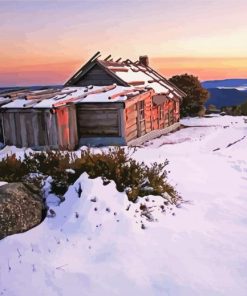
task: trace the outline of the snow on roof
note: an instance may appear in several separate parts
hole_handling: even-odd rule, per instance
[[[136,87],[132,86],[128,87],[120,86],[114,84],[109,86],[100,86],[78,87],[67,87],[61,90],[61,91],[57,96],[56,94],[51,98],[42,100],[38,98],[34,100],[20,99],[16,99],[2,106],[1,108],[26,108],[30,107],[35,108],[51,108],[60,106],[65,105],[68,103],[77,103],[81,102],[86,103],[94,102],[101,103],[122,102],[126,100],[130,97],[136,96],[142,92],[148,91],[148,89],[141,87]]]
[[[131,85],[139,85],[148,86],[154,89],[157,94],[161,93],[164,94],[168,94],[171,92],[175,92],[176,88],[171,85],[166,79],[157,73],[152,69],[148,67],[140,65],[139,63],[134,63],[128,59],[127,61],[120,63],[103,61],[99,61],[101,64],[122,80]],[[181,95],[176,91],[176,96],[181,97]]]
[[[79,101],[82,102],[107,102],[121,102],[125,101],[128,97],[127,98],[126,94],[136,96],[134,95],[138,95],[140,92],[140,91],[133,87],[129,87],[117,86],[115,88],[110,90],[106,92],[102,92],[95,94],[90,94],[85,98]]]
[[[2,106],[0,107],[3,108],[25,108],[27,104],[28,107],[28,104],[33,103],[35,103],[35,101],[31,100],[19,99],[17,99],[13,101]]]
[[[95,55],[78,71],[64,84],[67,86],[74,86],[78,85],[80,80],[83,80],[84,76],[92,69],[92,66],[97,65],[106,71],[114,79],[117,84],[127,86],[135,86],[137,85],[145,87],[152,87],[156,94],[166,94],[173,93],[177,98],[181,99],[187,95],[184,92],[170,82],[164,77],[147,65],[145,65],[139,60],[134,62],[129,59],[122,61],[119,59],[113,62],[113,59],[109,60],[110,56],[103,60],[99,59],[99,52]]]

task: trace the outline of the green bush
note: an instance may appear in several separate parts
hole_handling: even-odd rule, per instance
[[[171,185],[167,183],[167,172],[164,168],[168,165],[168,160],[161,164],[153,163],[149,166],[145,165],[144,162],[139,163],[130,156],[134,150],[117,147],[98,153],[94,153],[89,149],[81,152],[80,156],[76,156],[74,152],[63,152],[53,151],[36,153],[25,155],[23,160],[17,159],[15,154],[8,156],[4,159],[0,161],[0,179],[8,182],[23,181],[27,179],[31,182],[39,183],[42,187],[41,176],[43,179],[52,176],[51,191],[60,196],[64,195],[70,185],[74,183],[82,173],[86,172],[90,178],[101,177],[104,184],[108,184],[112,180],[115,182],[117,190],[121,192],[125,191],[128,196],[129,200],[135,202],[138,196],[143,197],[151,194],[162,196],[171,202],[175,203],[180,198],[175,190]]]
[[[207,100],[209,97],[209,92],[205,89],[202,86],[198,78],[195,76],[187,74],[183,74],[181,75],[177,75],[170,78],[169,81],[171,82],[179,88],[186,93],[186,96],[184,97],[180,106],[180,113],[182,117],[189,116],[193,116],[204,115],[205,110],[204,109],[204,105]]]
[[[17,159],[15,154],[11,154],[13,155],[9,155],[5,158],[0,161],[0,180],[8,182],[17,182],[22,180],[24,176],[26,176],[28,173],[28,169],[24,163],[19,159]]]

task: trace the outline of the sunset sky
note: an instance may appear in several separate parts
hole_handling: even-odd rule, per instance
[[[196,75],[202,80],[206,80],[230,78],[247,78],[247,0],[216,0],[212,1],[202,0],[134,0],[130,1],[110,0],[71,1],[59,0],[40,1],[36,0],[22,1],[0,1],[0,86],[52,84],[56,83],[61,84],[99,49],[104,57],[111,53],[114,57],[137,59],[139,55],[147,54],[150,58],[151,65],[163,73],[166,77],[187,72]]]

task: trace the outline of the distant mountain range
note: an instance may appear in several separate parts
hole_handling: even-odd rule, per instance
[[[12,86],[8,87],[0,87],[0,95],[5,93],[6,92],[16,90],[16,91],[24,89],[28,89],[32,90],[32,91],[45,89],[50,88],[61,88],[64,86],[60,85],[50,85],[46,86],[30,86],[20,87],[22,86],[14,87],[16,86],[10,87]]]
[[[247,101],[247,79],[227,79],[225,80],[218,80],[206,81],[202,82],[202,86],[208,90],[210,94],[210,98],[209,99],[206,103],[206,107],[210,104],[212,104],[219,108],[226,106],[240,105],[241,104]]]
[[[226,79],[224,80],[216,80],[206,81],[202,82],[203,87],[208,88],[206,89],[213,88],[239,88],[246,87],[247,90],[247,79]]]

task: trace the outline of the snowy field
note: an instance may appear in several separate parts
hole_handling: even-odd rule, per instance
[[[176,188],[186,202],[179,208],[170,207],[164,212],[161,207],[163,199],[150,197],[148,201],[142,200],[130,206],[125,194],[117,192],[113,183],[103,187],[100,179],[89,180],[85,173],[66,194],[66,200],[59,207],[52,203],[52,195],[49,199],[51,206],[56,212],[56,218],[46,218],[42,224],[26,233],[10,236],[0,241],[0,295],[16,296],[85,295],[136,295],[213,296],[247,296],[247,125],[244,121],[244,117],[235,117],[226,116],[222,117],[185,119],[181,122],[188,127],[179,131],[152,141],[137,149],[134,157],[140,161],[151,162],[169,160],[169,180]],[[140,217],[139,208],[142,201],[153,206],[153,222],[146,221],[144,217]],[[8,147],[0,151],[0,158],[13,150],[21,155],[24,152],[13,147]],[[80,181],[83,191],[79,199],[76,191]],[[145,230],[140,226],[145,224]]]

